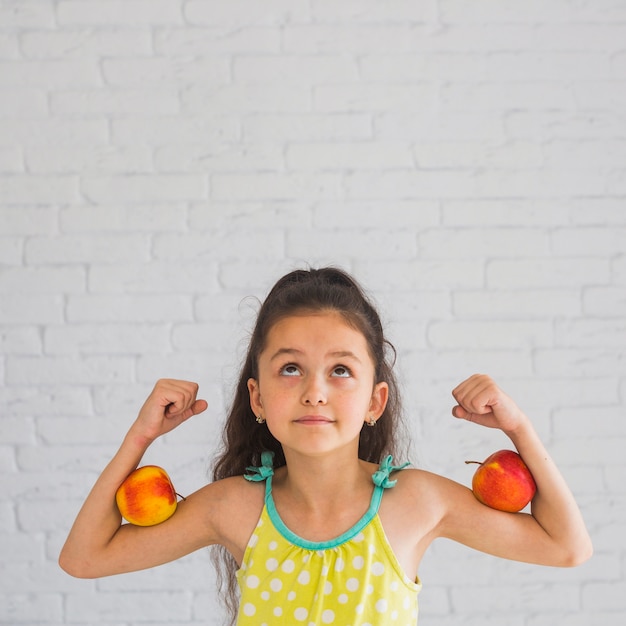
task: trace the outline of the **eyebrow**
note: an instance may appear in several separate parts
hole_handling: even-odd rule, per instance
[[[294,348],[279,348],[270,358],[270,362],[284,355],[292,355],[299,356],[304,355],[304,352],[298,349]],[[338,350],[327,353],[327,357],[342,358],[349,358],[361,363],[361,359],[358,358],[352,351],[346,350]]]

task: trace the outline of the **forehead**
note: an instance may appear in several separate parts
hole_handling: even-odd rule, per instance
[[[369,354],[367,342],[363,334],[336,311],[326,311],[328,312],[302,313],[288,316],[280,319],[270,328],[267,336],[266,349],[274,348],[304,348],[315,349],[320,348],[336,350],[351,350]]]

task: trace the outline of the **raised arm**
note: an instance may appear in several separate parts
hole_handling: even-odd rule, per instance
[[[122,519],[115,503],[115,493],[128,474],[137,467],[150,444],[158,437],[172,430],[191,417],[207,409],[207,402],[196,398],[198,387],[195,383],[173,380],[159,380],[144,404],[116,454],[101,474],[82,506],[59,557],[59,564],[66,572],[79,577],[96,577],[144,568],[170,560],[201,546],[201,524],[192,532],[191,514],[197,506],[198,496],[188,498],[189,502],[182,503],[174,516],[159,526],[140,528],[122,524]],[[189,533],[173,532],[178,526],[181,531],[189,525]]]
[[[537,485],[537,492],[531,504],[531,514],[498,512],[478,503],[469,491],[450,483],[443,488],[449,491],[445,499],[453,504],[447,507],[441,523],[441,534],[486,552],[506,558],[553,566],[575,566],[588,559],[592,552],[591,540],[576,502],[564,479],[539,438],[529,419],[510,398],[487,375],[474,375],[454,389],[453,395],[457,403],[453,410],[453,416],[485,426],[500,429],[508,435],[532,473]]]

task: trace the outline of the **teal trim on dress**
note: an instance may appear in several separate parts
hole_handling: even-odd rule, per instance
[[[309,541],[292,532],[284,523],[277,510],[272,496],[273,452],[265,451],[261,455],[262,467],[248,467],[247,470],[252,473],[244,475],[245,479],[256,482],[266,480],[265,497],[265,503],[270,519],[275,527],[284,538],[291,543],[304,549],[316,551],[335,548],[355,537],[367,526],[378,513],[384,490],[393,487],[398,480],[389,480],[391,472],[400,470],[411,464],[407,462],[400,466],[392,466],[392,455],[387,456],[380,465],[378,470],[372,475],[372,480],[375,486],[368,509],[358,522],[344,533],[334,539],[322,542]]]

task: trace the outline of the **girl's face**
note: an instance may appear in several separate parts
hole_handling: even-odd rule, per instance
[[[277,322],[269,331],[265,348],[259,357],[258,378],[248,380],[251,406],[256,415],[263,415],[272,434],[281,443],[287,455],[290,449],[309,455],[318,455],[348,446],[358,447],[359,434],[364,422],[381,417],[387,400],[388,387],[385,382],[374,384],[374,367],[364,335],[350,325],[336,311],[289,316]]]

